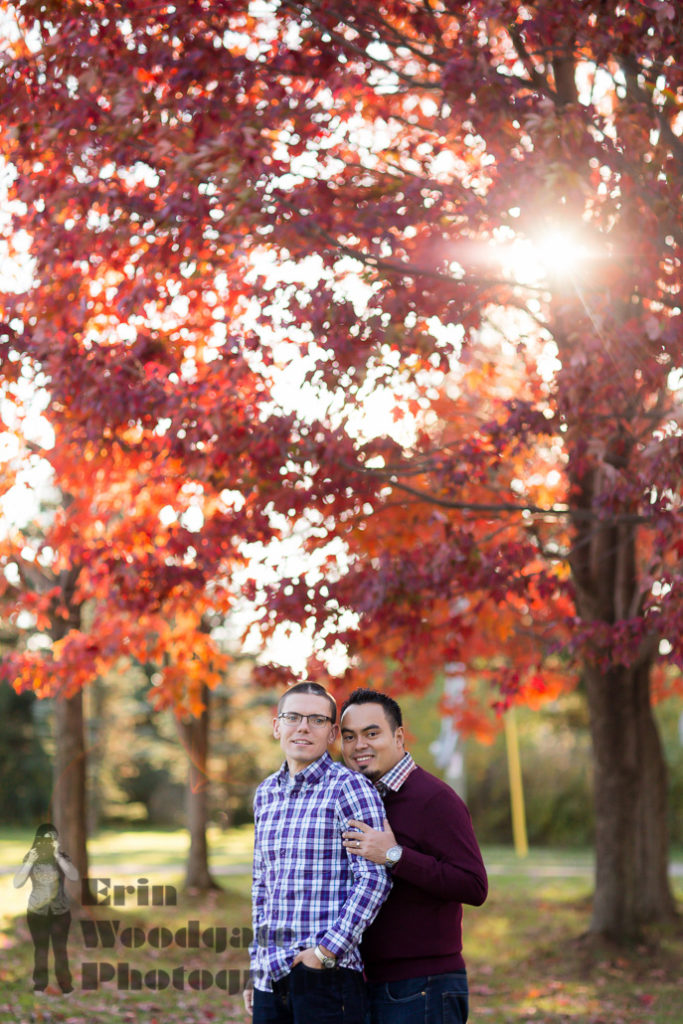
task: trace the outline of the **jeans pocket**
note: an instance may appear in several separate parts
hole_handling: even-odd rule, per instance
[[[302,968],[302,973],[306,973],[312,975],[318,975],[322,976],[331,974],[330,969],[311,967],[301,961],[292,969]]]
[[[426,995],[426,978],[416,978],[414,979],[407,979],[400,981],[386,983],[386,994],[389,1002],[399,1004],[404,1004],[408,1002],[412,1002],[417,1003],[420,999],[424,999]]]

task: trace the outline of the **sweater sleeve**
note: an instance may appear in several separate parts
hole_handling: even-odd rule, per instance
[[[487,874],[466,805],[455,792],[442,788],[426,801],[421,813],[420,850],[403,845],[403,854],[391,874],[434,896],[478,907],[485,902],[488,890]]]

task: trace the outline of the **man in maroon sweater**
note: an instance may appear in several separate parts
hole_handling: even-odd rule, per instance
[[[487,897],[487,875],[466,805],[446,783],[417,766],[405,749],[401,710],[396,701],[380,691],[356,690],[343,706],[340,719],[343,757],[348,767],[363,774],[375,784],[383,798],[387,819],[382,832],[354,820],[343,838],[349,852],[386,865],[391,872],[394,886],[375,920],[365,931],[361,946],[371,1010],[371,1024],[465,1024],[468,1014],[468,985],[462,950],[462,903],[479,907]]]

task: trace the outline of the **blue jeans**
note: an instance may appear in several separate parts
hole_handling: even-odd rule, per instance
[[[299,963],[282,979],[273,983],[273,992],[266,992],[254,989],[253,1024],[364,1024],[366,1003],[364,981],[361,973],[348,968],[316,969]]]
[[[459,970],[452,973],[381,983],[368,984],[367,988],[369,1003],[369,1024],[465,1024],[468,1017],[468,987],[466,970]]]

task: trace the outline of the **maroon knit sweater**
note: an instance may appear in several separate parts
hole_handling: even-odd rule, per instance
[[[488,889],[487,876],[468,810],[461,798],[444,782],[419,767],[412,771],[398,792],[388,791],[384,799],[386,814],[397,841],[403,848],[401,859],[392,871],[393,887],[375,920],[364,933],[361,949],[367,981],[380,982],[451,972],[465,967],[462,952],[462,903],[479,906],[485,901]]]

